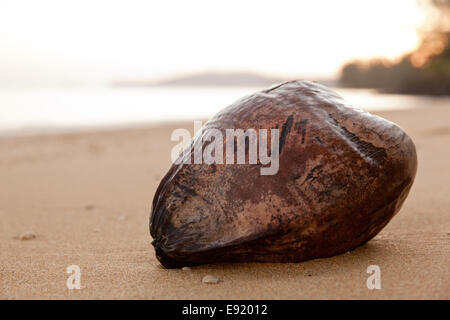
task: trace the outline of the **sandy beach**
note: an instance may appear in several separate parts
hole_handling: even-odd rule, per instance
[[[155,257],[148,229],[148,223],[151,201],[160,180],[170,166],[170,152],[176,142],[170,142],[170,134],[176,128],[193,129],[193,122],[163,124],[145,128],[105,130],[86,132],[0,138],[0,299],[450,299],[450,106],[383,112],[378,114],[400,125],[415,140],[419,165],[415,183],[402,209],[381,233],[368,243],[351,252],[334,257],[293,264],[265,264],[261,263],[205,265],[186,270],[167,270],[161,267]],[[379,265],[381,272],[381,290],[369,290],[366,285],[368,265]],[[81,270],[81,290],[68,290],[66,267],[77,264]],[[218,284],[204,284],[201,279],[208,274],[220,277]],[[20,239],[21,234],[32,231],[37,237],[29,240]]]

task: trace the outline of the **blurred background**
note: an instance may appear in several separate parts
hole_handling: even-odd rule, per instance
[[[110,126],[127,126],[174,120],[207,118],[244,95],[285,80],[296,79],[314,80],[332,87],[352,104],[368,110],[402,109],[424,107],[431,105],[450,105],[450,0],[306,1],[175,1],[39,0],[0,0],[0,133],[5,134],[18,134]]]

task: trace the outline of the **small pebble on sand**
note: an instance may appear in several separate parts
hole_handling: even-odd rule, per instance
[[[126,217],[124,216],[119,216],[118,220],[119,219],[121,221],[127,220],[126,219]]]
[[[86,205],[85,208],[85,210],[90,211],[90,210],[94,210],[95,208],[95,206],[93,205]]]
[[[208,284],[217,284],[219,282],[219,278],[212,275],[205,275],[207,276],[203,277],[202,282]]]
[[[186,266],[182,268],[182,270],[187,271],[193,270],[189,267]]]
[[[19,237],[20,240],[31,240],[36,238],[36,234],[33,232],[26,232],[22,234]]]

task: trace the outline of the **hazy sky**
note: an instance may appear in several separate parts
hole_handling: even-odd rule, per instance
[[[341,64],[349,59],[379,56],[396,57],[418,45],[418,39],[415,30],[422,23],[423,17],[420,9],[413,0],[389,0],[367,1],[356,0],[328,1],[193,1],[119,1],[73,0],[0,0],[0,82],[7,83],[69,81],[107,81],[111,79],[162,78],[179,74],[213,70],[226,71],[248,71],[294,77],[335,77]]]

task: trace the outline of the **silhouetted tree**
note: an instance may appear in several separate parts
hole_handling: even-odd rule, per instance
[[[343,66],[340,79],[341,84],[348,87],[367,88],[375,88],[381,91],[414,94],[450,95],[450,0],[432,0],[427,3],[435,10],[433,16],[424,30],[419,30],[422,39],[418,49],[406,55],[397,63],[393,63],[383,60],[357,61],[350,62]]]

